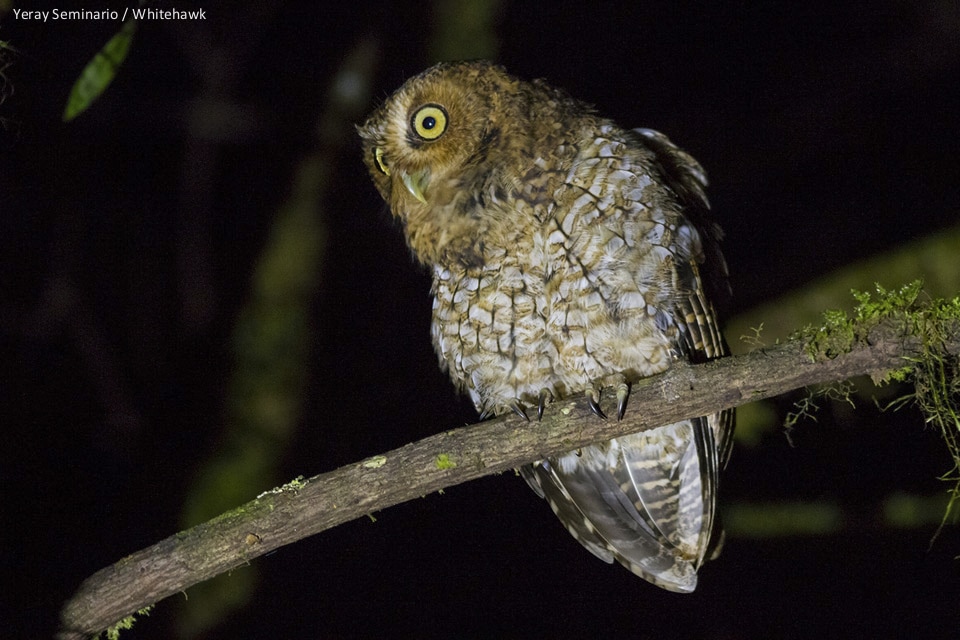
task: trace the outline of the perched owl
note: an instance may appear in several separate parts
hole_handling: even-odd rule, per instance
[[[718,247],[721,231],[707,220],[706,177],[696,160],[650,129],[626,130],[542,81],[524,82],[488,62],[442,63],[409,80],[359,127],[366,164],[377,188],[403,226],[409,248],[432,271],[433,315],[431,335],[441,364],[458,388],[468,393],[482,417],[512,411],[525,416],[553,400],[581,395],[598,416],[601,388],[614,386],[621,418],[632,382],[663,371],[676,359],[699,362],[726,354],[711,301],[727,293],[726,268]],[[538,462],[522,469],[523,476],[581,544],[606,562],[616,560],[646,580],[671,591],[691,592],[711,543],[719,473],[731,444],[733,413],[723,412],[620,438]]]

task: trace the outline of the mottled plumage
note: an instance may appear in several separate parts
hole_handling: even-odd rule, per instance
[[[726,353],[710,300],[726,292],[726,270],[718,246],[720,230],[706,220],[705,174],[697,162],[656,131],[623,129],[542,81],[523,82],[488,62],[440,64],[407,81],[360,129],[366,162],[375,185],[403,226],[410,249],[433,272],[433,341],[442,366],[483,415],[540,410],[552,399],[582,394],[599,415],[600,387],[615,386],[622,414],[631,382],[663,371],[676,359],[703,361]],[[712,535],[719,470],[726,457],[732,433],[732,413],[724,412],[613,440],[530,465],[520,471],[533,489],[544,497],[575,538],[604,561],[617,560],[641,577],[672,591],[692,592]]]

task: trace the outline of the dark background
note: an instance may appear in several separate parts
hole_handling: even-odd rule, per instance
[[[50,637],[61,604],[89,574],[178,530],[184,495],[229,428],[224,401],[231,368],[230,334],[249,293],[251,274],[298,160],[318,147],[315,128],[332,76],[361,37],[373,37],[380,48],[369,109],[431,60],[437,6],[423,1],[388,3],[189,4],[207,9],[204,23],[144,22],[119,76],[100,101],[70,125],[59,118],[70,88],[88,60],[119,28],[118,22],[26,23],[9,13],[0,20],[0,38],[21,50],[5,73],[16,90],[0,107],[6,125],[0,137],[0,441],[2,448],[1,637]],[[868,404],[836,421],[830,408],[796,428],[793,448],[776,428],[755,448],[738,448],[725,478],[723,502],[830,501],[844,505],[847,525],[832,537],[730,538],[721,558],[705,567],[695,595],[666,593],[584,552],[518,478],[506,474],[463,485],[333,529],[253,562],[261,580],[251,602],[203,637],[670,637],[958,636],[960,620],[960,537],[952,526],[929,548],[934,526],[900,530],[883,527],[870,515],[895,490],[935,496],[950,487],[935,478],[951,466],[939,438],[913,409],[880,417]],[[960,9],[954,1],[811,2],[764,6],[738,2],[501,2],[496,23],[497,60],[520,77],[545,77],[625,125],[655,127],[692,152],[709,171],[713,209],[724,228],[737,314],[855,261],[954,226],[958,220]],[[327,233],[300,424],[262,490],[301,474],[311,476],[476,419],[439,370],[429,342],[429,277],[411,261],[400,234],[368,181],[353,134],[332,165],[322,210]],[[192,100],[212,93],[236,108],[199,144]],[[172,638],[178,608],[170,598],[132,632],[132,638]],[[65,281],[78,301],[64,317],[56,312]],[[221,83],[205,84],[196,62],[216,66]],[[48,3],[15,3],[26,8],[69,8]]]

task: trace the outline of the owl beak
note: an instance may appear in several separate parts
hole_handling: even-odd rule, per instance
[[[401,180],[408,191],[412,195],[420,202],[426,204],[426,200],[424,194],[424,188],[426,180],[426,172],[418,172],[411,174],[405,172],[401,172]]]

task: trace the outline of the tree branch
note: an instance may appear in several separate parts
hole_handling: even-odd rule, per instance
[[[799,340],[700,365],[678,363],[665,373],[634,384],[624,421],[596,419],[582,399],[561,400],[548,406],[541,423],[528,423],[516,415],[506,415],[478,424],[451,430],[312,478],[290,483],[210,521],[174,535],[102,569],[84,581],[62,610],[60,639],[71,640],[98,633],[120,619],[192,585],[232,569],[274,549],[387,507],[483,476],[510,470],[529,462],[597,442],[774,396],[805,386],[842,380],[864,374],[877,377],[905,365],[905,359],[919,356],[924,348],[922,338],[905,334],[902,322],[885,321],[876,326],[848,352],[814,361]],[[951,329],[942,348],[955,356],[960,350],[960,332]],[[602,404],[607,415],[615,415],[614,394],[608,391]]]

